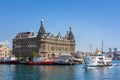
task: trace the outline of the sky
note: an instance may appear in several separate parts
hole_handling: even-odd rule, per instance
[[[120,31],[120,0],[0,0],[0,44],[5,44],[9,46],[12,50],[12,39],[20,32],[24,32],[33,31],[37,36],[37,33],[40,27],[40,23],[41,19],[44,19],[44,26],[46,31],[52,33],[57,36],[58,32],[60,32],[62,36],[65,36],[67,30],[68,31],[70,26],[72,26],[72,31],[74,35],[76,43],[76,50],[79,51],[83,51],[85,52],[90,51],[90,44],[92,44],[92,48],[94,52],[97,48],[101,50],[101,44],[103,39],[104,45],[103,44],[104,51],[108,51],[110,47],[111,49],[118,48],[119,51],[120,49],[120,35],[119,37]]]

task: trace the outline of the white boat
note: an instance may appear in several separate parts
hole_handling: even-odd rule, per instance
[[[18,61],[14,55],[10,55],[10,56],[2,58],[1,63],[2,64],[18,64]]]
[[[54,64],[63,65],[70,65],[74,63],[74,59],[72,55],[70,54],[62,54],[60,55],[54,60]]]
[[[84,59],[84,63],[86,66],[93,67],[97,67],[97,66],[101,67],[108,66],[112,66],[112,58],[108,58],[104,55],[106,54],[103,54],[103,39],[102,41],[102,51],[98,51],[100,50],[96,49],[96,54],[92,56],[87,56],[82,59]],[[90,45],[90,48],[92,54],[92,45]]]
[[[43,62],[44,60],[44,58],[40,57],[36,57],[38,58],[33,58],[33,62]]]
[[[107,57],[103,54],[99,54],[92,56],[90,56],[86,57],[88,56],[84,57],[84,63],[86,66],[93,67],[98,67],[96,66],[101,67],[108,66],[112,66],[112,58],[105,58]]]

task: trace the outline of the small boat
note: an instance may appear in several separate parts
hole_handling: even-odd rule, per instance
[[[59,55],[54,61],[54,64],[61,65],[70,65],[74,64],[74,59],[72,55],[70,54],[63,54]]]
[[[5,57],[1,59],[1,64],[18,64],[18,61],[14,55],[10,55],[12,56]]]
[[[78,58],[74,58],[74,64],[82,64],[83,63],[83,59]]]
[[[106,58],[104,54],[99,54],[92,56],[90,56],[86,57],[88,56],[84,57],[84,63],[86,66],[93,67],[99,67],[112,66],[112,58]]]
[[[44,57],[36,57],[38,58],[34,58],[33,61],[26,62],[26,64],[31,65],[52,65],[53,64],[53,60],[47,59],[42,58]]]
[[[22,64],[26,64],[27,61],[19,60],[19,62],[17,63]]]

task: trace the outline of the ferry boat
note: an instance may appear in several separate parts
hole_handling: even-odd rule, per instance
[[[36,57],[38,58],[34,58],[33,61],[26,62],[26,64],[31,65],[52,65],[53,64],[53,60],[47,59],[42,58],[44,57]]]
[[[70,65],[74,64],[74,59],[72,55],[70,54],[63,54],[59,55],[54,61],[55,66],[56,64],[59,65]]]
[[[1,64],[18,64],[18,61],[14,55],[10,55],[12,56],[5,57],[1,59]]]
[[[93,56],[86,56],[82,59],[84,59],[84,62],[85,66],[93,67],[97,67],[98,66],[99,67],[112,66],[112,58],[110,58],[106,57],[106,56],[103,52],[103,39],[102,42],[102,51],[98,51],[100,50],[96,49],[96,54],[94,55],[93,53]],[[91,54],[92,52],[91,46],[92,46],[91,44],[90,46]]]
[[[84,57],[84,63],[86,66],[93,67],[97,67],[98,66],[99,67],[112,66],[112,58],[106,58],[104,54],[100,54],[96,55],[87,57]]]

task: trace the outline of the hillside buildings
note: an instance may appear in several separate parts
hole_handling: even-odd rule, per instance
[[[10,54],[10,48],[5,45],[0,45],[0,59],[2,59],[4,57],[8,57]]]
[[[44,54],[45,57],[49,58],[53,58],[59,55],[60,54],[68,53],[73,54],[75,53],[75,41],[73,33],[71,28],[70,26],[69,31],[67,31],[65,36],[63,37],[62,38],[60,31],[57,35],[57,36],[52,35],[54,34],[46,33],[46,31],[44,27],[44,22],[42,19],[41,22],[40,28],[38,32],[37,36],[34,36],[34,32],[21,32],[17,34],[13,40],[13,54],[17,57],[32,57],[32,53],[35,52]]]

